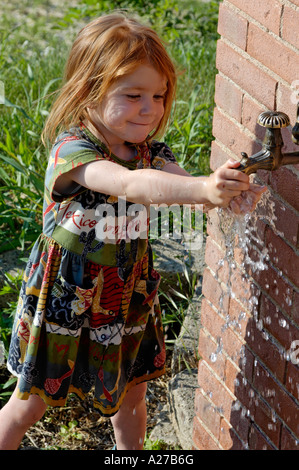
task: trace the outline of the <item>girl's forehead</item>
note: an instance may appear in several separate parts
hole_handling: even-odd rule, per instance
[[[150,64],[141,64],[130,73],[123,76],[118,79],[115,86],[129,87],[142,88],[154,87],[159,86],[162,88],[167,88],[167,81],[166,76]]]

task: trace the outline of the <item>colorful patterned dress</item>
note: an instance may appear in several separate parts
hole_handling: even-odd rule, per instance
[[[82,125],[59,136],[51,152],[45,179],[45,194],[43,216],[43,232],[35,243],[26,267],[15,318],[7,368],[19,378],[18,397],[26,400],[30,394],[38,394],[48,405],[61,406],[65,404],[68,393],[74,392],[82,399],[94,387],[94,406],[105,416],[111,416],[117,412],[127,391],[134,385],[163,375],[165,365],[165,350],[160,310],[157,295],[160,277],[152,266],[151,250],[147,238],[148,217],[140,217],[141,208],[122,199],[98,193],[77,185],[72,190],[71,194],[63,195],[54,192],[54,185],[58,176],[80,165],[97,160],[109,159],[132,170],[139,168],[161,169],[168,162],[177,163],[167,145],[158,142],[136,147],[136,157],[129,161],[124,161],[111,154],[97,138]],[[140,228],[142,219],[147,227]]]

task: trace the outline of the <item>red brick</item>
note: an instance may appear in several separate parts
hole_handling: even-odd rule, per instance
[[[290,301],[290,296],[292,293],[292,286],[282,277],[280,273],[269,264],[268,265],[268,269],[261,271],[257,271],[254,275],[254,281],[258,284],[271,300],[272,299],[277,303],[279,311],[284,311],[287,315],[291,316],[292,305]]]
[[[260,316],[266,329],[273,335],[287,351],[290,347],[293,340],[299,340],[299,329],[293,323],[289,321],[289,318],[276,308],[276,307],[267,297],[263,295],[261,299],[260,308]]]
[[[289,361],[287,367],[286,381],[285,386],[289,393],[293,396],[299,401],[299,363],[296,365]],[[296,359],[299,359],[299,355],[297,352],[299,348],[297,345],[296,350],[293,347],[292,350],[294,352],[296,352]]]
[[[215,141],[212,141],[211,149],[210,164],[211,169],[214,171],[219,167],[223,165],[230,157],[232,156],[228,154],[228,149],[226,149],[226,151],[221,147],[220,147],[219,143],[214,140]]]
[[[298,176],[286,167],[281,167],[280,169],[271,173],[271,185],[274,190],[287,202],[295,209],[299,212],[299,200],[298,196],[299,192],[299,181]]]
[[[282,38],[290,43],[299,49],[299,39],[298,34],[294,34],[294,32],[298,31],[299,17],[299,11],[289,7],[290,6],[285,5],[283,16],[282,27]]]
[[[222,418],[221,424],[219,441],[224,451],[225,450],[244,450],[244,447],[241,440],[240,440],[238,436],[232,427],[223,419]]]
[[[241,158],[241,152],[245,152],[250,155],[254,153],[260,146],[257,145],[255,141],[246,135],[239,126],[238,126],[231,120],[222,112],[217,108],[214,110],[213,123],[213,135],[226,146],[229,150],[235,154],[238,160],[242,159]]]
[[[276,98],[276,91],[277,81],[268,75],[265,71],[258,67],[246,57],[244,57],[221,40],[219,40],[217,45],[216,66],[223,74],[230,78],[244,90],[248,92],[251,96],[255,98],[263,105],[269,109],[274,109]]]
[[[198,350],[200,357],[206,361],[213,369],[220,378],[224,381],[225,375],[225,366],[226,360],[224,354],[219,354],[216,361],[212,361],[213,354],[215,354],[217,350],[218,345],[216,341],[209,335],[205,328],[201,328],[200,331],[198,345]]]
[[[251,387],[253,371],[254,357],[249,349],[244,345],[243,351],[242,358],[239,362],[238,365],[229,359],[228,358],[226,362],[225,379],[225,384],[229,389],[243,405],[250,406],[248,402],[248,398],[250,395],[249,390]],[[249,389],[246,389],[247,397],[245,401],[243,396],[239,393],[242,388],[242,384],[248,385]]]
[[[208,237],[206,241],[205,260],[206,264],[213,272],[218,280],[222,282],[228,283],[229,279],[229,272],[228,265],[227,261],[224,261],[225,255],[225,251],[221,250],[218,244],[214,242],[212,238]],[[222,263],[223,260],[223,265]]]
[[[257,427],[253,425],[250,430],[249,439],[249,444],[250,450],[276,450],[276,449],[265,437]]]
[[[238,300],[242,302],[247,309],[251,309],[253,305],[252,300],[253,296],[257,296],[258,294],[255,286],[252,282],[250,278],[245,275],[243,271],[242,271],[237,267],[231,271],[230,282],[233,294]]]
[[[219,107],[224,109],[228,114],[241,123],[242,104],[242,100],[243,94],[239,88],[237,88],[235,84],[227,79],[222,77],[221,75],[216,75],[215,92],[215,102]]]
[[[199,451],[200,450],[222,450],[220,446],[215,441],[203,426],[197,417],[195,417],[193,423],[193,442]]]
[[[263,141],[265,133],[265,128],[261,127],[257,122],[258,116],[266,109],[255,102],[249,95],[245,94],[243,99],[242,116],[242,124],[254,134],[257,139]]]
[[[236,383],[239,379],[240,375],[240,370],[235,363],[228,359],[226,362],[225,367],[225,383],[226,385],[232,393],[235,393],[235,387]]]
[[[256,322],[257,321],[253,320],[248,324],[247,333],[247,342],[248,346],[252,349],[253,353],[260,358],[265,365],[272,371],[273,375],[277,377],[279,381],[283,383],[286,365],[286,362],[281,352],[276,345],[271,339],[268,333],[266,328],[261,329],[261,324]]]
[[[291,86],[291,85],[287,86],[281,82],[278,84],[277,95],[277,110],[284,112],[289,116],[291,124],[294,125],[296,121],[297,109],[297,104],[296,106],[297,98],[295,96],[297,89],[296,85]],[[288,148],[287,151],[294,151],[299,148],[293,144],[292,147]],[[289,129],[287,129],[287,132],[290,133]],[[289,140],[290,143],[290,139]]]
[[[230,422],[233,428],[239,437],[244,443],[246,446],[248,443],[248,436],[250,425],[249,421],[246,416],[246,413],[244,413],[244,408],[237,406],[237,402],[235,402],[233,407],[231,411]]]
[[[299,323],[299,292],[294,291],[293,294],[292,304],[291,317],[298,325]]]
[[[247,52],[262,64],[277,74],[291,84],[299,75],[299,56],[292,50],[272,36],[255,25],[249,23]]]
[[[245,338],[248,322],[250,318],[243,305],[235,298],[231,298],[230,300],[229,311],[229,317],[231,328],[239,335]]]
[[[232,404],[234,400],[233,396],[229,393],[227,389],[224,385],[211,371],[207,366],[206,361],[200,360],[198,368],[198,381],[199,385],[209,397],[210,401],[220,410],[221,408],[221,414],[229,421],[231,410]]]
[[[287,276],[290,281],[299,287],[299,280],[298,276],[299,270],[299,257],[292,247],[289,246],[280,236],[276,235],[269,226],[266,231],[266,244],[270,258],[272,263]]]
[[[296,212],[283,203],[277,198],[271,196],[270,200],[273,205],[274,211],[274,218],[273,223],[275,224],[275,228],[279,234],[279,235],[296,248],[298,246],[299,224],[299,217]]]
[[[202,292],[205,297],[217,308],[221,308],[224,312],[228,312],[228,306],[229,300],[228,295],[224,293],[221,286],[207,267],[204,272],[203,279]],[[219,304],[222,300],[222,305]]]
[[[218,33],[235,44],[236,45],[246,51],[248,21],[244,18],[239,15],[236,11],[221,3],[219,10],[218,29]]]
[[[254,370],[255,374],[254,385],[262,397],[281,419],[291,430],[296,435],[299,437],[299,410],[294,400],[283,390],[278,382],[274,380],[270,373],[263,368],[260,364],[257,364]]]
[[[241,416],[245,415],[258,426],[261,430],[267,434],[273,443],[278,447],[280,434],[281,422],[274,412],[261,398],[259,394],[248,380],[239,380],[239,385],[235,389],[235,395],[240,404]]]
[[[282,4],[277,0],[263,0],[262,2],[259,0],[250,0],[250,2],[247,0],[230,0],[230,3],[236,6],[266,27],[277,34],[279,34],[281,13],[282,11]]]
[[[247,226],[250,232],[246,241],[246,245],[247,251],[245,252],[242,246],[236,246],[234,254],[236,262],[245,270],[247,275],[251,275],[252,267],[248,265],[247,257],[249,257],[251,263],[257,261],[261,258],[260,252],[264,245],[264,240],[266,228],[266,224],[262,221],[263,213],[259,207],[255,209],[258,211],[258,219],[252,224],[250,220],[248,221]]]
[[[253,415],[253,419],[255,423],[269,438],[274,445],[279,449],[281,426],[282,428],[282,422],[273,411],[272,409],[265,405],[258,395],[255,395],[254,399],[255,403],[255,407]]]
[[[195,407],[195,414],[204,424],[215,437],[219,440],[220,422],[221,420],[219,412],[215,408],[215,407],[202,393],[200,389],[197,389],[195,393],[195,401],[194,399]]]
[[[215,340],[220,337],[221,341],[221,345],[223,349],[231,359],[235,362],[239,362],[242,352],[243,342],[240,337],[236,335],[228,325],[226,319],[220,315],[204,300],[201,318],[202,325],[206,328]],[[218,356],[221,357],[221,354]]]
[[[297,438],[291,434],[289,430],[284,427],[282,428],[281,439],[281,445],[280,450],[299,450],[299,445],[298,438]]]
[[[287,86],[283,83],[279,83],[277,93],[277,110],[285,112],[290,118],[291,126],[295,124],[297,116],[297,108],[299,86],[298,77],[294,82],[293,86]],[[283,153],[290,152],[298,152],[298,147],[292,140],[291,128],[283,128],[282,131],[283,140],[284,142]],[[299,171],[299,164],[293,166]]]
[[[252,382],[251,378],[247,377],[241,374],[238,378],[239,379],[235,386],[234,394],[240,405],[243,410],[243,414],[244,414],[248,417],[252,417],[254,414],[257,401],[257,395],[253,389]],[[244,357],[248,356],[247,355],[248,348],[246,348]]]
[[[223,253],[223,257],[225,253],[225,238],[219,227],[219,218],[218,213],[216,209],[212,209],[214,210],[209,211],[207,223],[207,232],[208,236],[214,240],[219,246],[222,249]]]

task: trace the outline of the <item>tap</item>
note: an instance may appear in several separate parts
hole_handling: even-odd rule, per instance
[[[282,153],[282,148],[284,144],[282,136],[281,129],[290,125],[290,120],[287,114],[277,111],[267,111],[260,114],[258,117],[257,123],[266,129],[265,135],[261,150],[255,154],[249,157],[245,152],[241,152],[242,158],[240,162],[239,170],[249,175],[261,169],[271,171],[279,169],[281,166],[299,163],[299,152]],[[297,121],[292,130],[292,139],[295,144],[299,145],[299,102],[297,108]]]

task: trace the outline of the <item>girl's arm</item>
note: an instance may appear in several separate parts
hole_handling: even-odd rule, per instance
[[[115,196],[124,197],[129,201],[146,205],[163,203],[168,204],[211,204],[224,207],[229,205],[232,198],[239,196],[241,192],[249,189],[249,176],[234,169],[238,166],[238,162],[228,161],[211,175],[207,177],[193,177],[184,171],[176,170],[178,174],[152,169],[138,169],[133,171],[109,161],[95,161],[75,168],[58,179],[55,185],[55,190],[62,194],[67,194],[68,190],[75,182],[94,191]]]
[[[236,214],[242,214],[250,212],[254,210],[262,195],[267,189],[267,187],[252,183],[250,183],[248,191],[243,191],[238,197],[234,197],[230,202],[229,206],[232,211]],[[191,176],[188,172],[179,166],[173,163],[168,163],[162,170],[170,173],[183,175],[187,176]],[[211,203],[205,203],[203,209],[205,212],[217,206]]]

